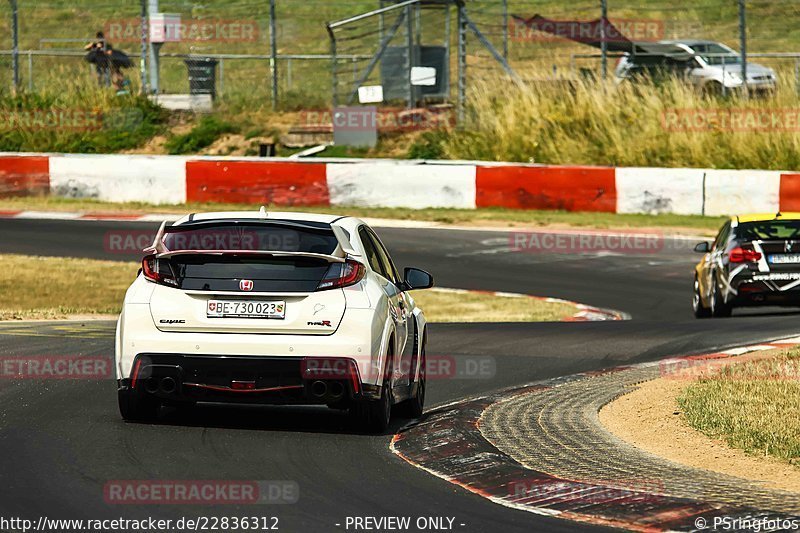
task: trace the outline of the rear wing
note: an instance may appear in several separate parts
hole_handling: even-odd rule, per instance
[[[142,251],[148,254],[155,254],[161,257],[171,257],[179,255],[199,254],[214,255],[238,254],[259,255],[266,255],[278,257],[288,257],[292,256],[324,259],[330,262],[343,262],[348,257],[358,257],[362,255],[352,247],[349,232],[343,228],[334,224],[330,226],[338,244],[335,250],[330,254],[324,254],[308,252],[295,252],[275,250],[182,250],[170,251],[163,244],[167,221],[163,221],[159,228],[151,245]]]

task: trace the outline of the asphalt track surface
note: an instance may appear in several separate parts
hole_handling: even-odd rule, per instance
[[[0,517],[55,518],[171,518],[207,516],[277,516],[281,532],[344,531],[347,517],[398,516],[454,518],[453,531],[488,532],[574,531],[595,528],[502,507],[410,466],[389,452],[391,431],[381,437],[359,434],[336,412],[318,409],[201,407],[188,414],[167,413],[157,425],[125,424],[118,416],[114,381],[22,381],[0,383]],[[511,252],[507,232],[378,228],[399,266],[417,266],[433,272],[439,286],[519,292],[564,298],[630,313],[634,319],[624,322],[532,324],[432,324],[428,354],[446,354],[461,358],[490,356],[497,370],[492,377],[441,379],[429,382],[427,402],[431,406],[547,378],[797,335],[799,314],[793,310],[734,311],[734,318],[696,321],[690,311],[691,267],[698,258],[687,242],[666,240],[663,249],[647,254],[572,254]],[[108,505],[102,493],[107,481],[146,479],[292,480],[300,486],[300,499],[296,504],[260,506]],[[133,256],[107,252],[103,241],[108,232],[155,230],[154,224],[31,220],[0,220],[0,252],[134,261]],[[68,327],[66,333],[19,329],[11,334],[0,332],[0,356],[75,355],[113,356],[113,323]],[[392,429],[398,429],[408,421],[396,420]]]

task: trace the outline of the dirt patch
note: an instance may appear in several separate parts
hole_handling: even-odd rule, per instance
[[[660,378],[642,384],[634,391],[605,406],[599,413],[600,420],[609,431],[638,448],[680,464],[721,473],[755,481],[769,488],[800,492],[800,469],[786,462],[768,457],[757,457],[730,447],[723,441],[711,438],[689,427],[682,416],[676,399],[691,382],[684,378]],[[729,363],[737,363],[748,360],[770,357],[776,351],[770,351],[751,356],[730,358]],[[719,360],[711,365],[719,368]]]

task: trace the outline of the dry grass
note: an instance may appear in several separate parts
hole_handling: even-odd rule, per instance
[[[139,267],[138,263],[130,263],[68,258],[52,258],[18,255],[0,255],[0,319],[18,319],[63,318],[68,315],[79,314],[111,314],[118,313],[125,291],[135,277]]]
[[[774,97],[744,100],[737,97],[721,98],[704,96],[684,82],[675,80],[656,85],[624,83],[616,87],[613,83],[576,82],[572,89],[532,83],[520,88],[509,86],[500,95],[493,85],[477,86],[474,91],[471,120],[462,130],[454,131],[445,139],[442,147],[447,158],[563,164],[721,168],[796,169],[800,167],[800,139],[795,131],[734,131],[721,127],[708,131],[668,131],[663,125],[665,114],[671,110],[721,110],[738,109],[773,110],[797,110],[797,100],[792,80],[784,79]]]
[[[119,313],[126,289],[134,278],[139,267],[138,262],[128,263],[72,258],[52,258],[18,255],[0,255],[0,320],[39,319],[58,319],[73,315],[99,315]],[[575,313],[574,307],[565,304],[544,302],[536,299],[501,297],[483,294],[459,294],[434,290],[414,292],[414,296],[431,322],[546,321],[560,320]]]
[[[714,438],[722,438],[731,446],[756,455],[773,456],[800,465],[800,350],[795,349],[775,358],[742,363],[722,368],[719,373],[690,385],[679,397],[678,401],[689,424],[693,427]]]

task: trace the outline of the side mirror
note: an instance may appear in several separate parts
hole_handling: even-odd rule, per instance
[[[426,289],[434,286],[434,280],[432,275],[425,271],[417,268],[408,267],[404,269],[404,290]]]
[[[702,242],[697,244],[696,244],[694,248],[694,252],[699,253],[706,253],[710,252],[710,243],[706,242]]]

